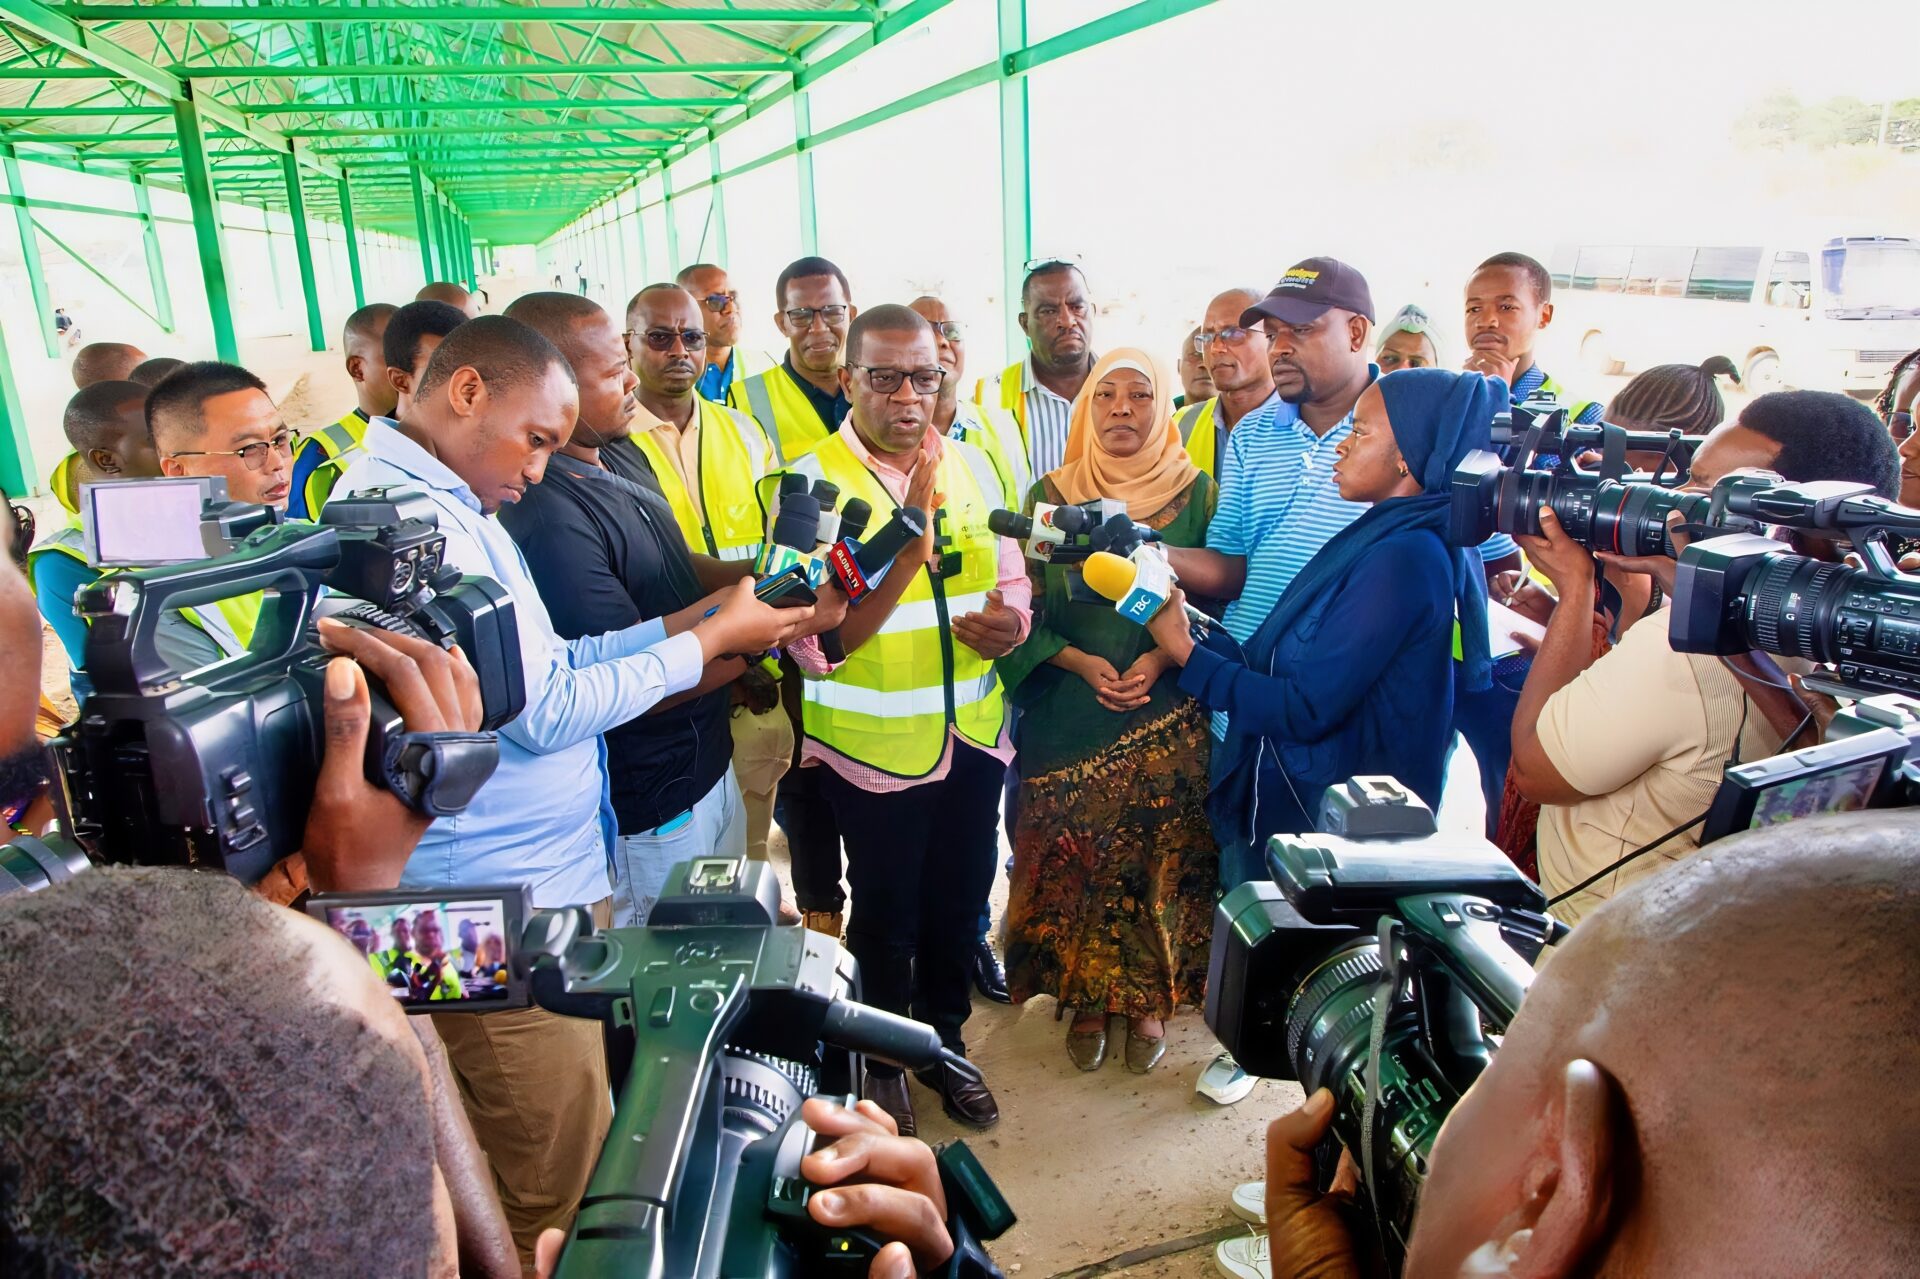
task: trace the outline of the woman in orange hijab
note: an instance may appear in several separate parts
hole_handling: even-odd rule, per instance
[[[998,664],[1021,716],[1017,733],[1020,797],[1007,925],[1009,984],[1015,1002],[1048,993],[1076,1014],[1067,1037],[1068,1054],[1083,1071],[1105,1063],[1109,1015],[1127,1017],[1126,1064],[1138,1074],[1154,1068],[1164,1053],[1165,1020],[1179,1004],[1199,1005],[1204,995],[1217,857],[1205,811],[1209,739],[1206,716],[1175,684],[1171,666],[1145,629],[1118,615],[1112,603],[1087,591],[1077,566],[1035,565],[1034,623],[1028,641]],[[1214,502],[1213,481],[1190,462],[1171,418],[1172,383],[1144,351],[1122,348],[1099,359],[1075,402],[1064,464],[1035,483],[1025,507],[1119,500],[1134,521],[1156,529],[1170,546],[1203,546]]]

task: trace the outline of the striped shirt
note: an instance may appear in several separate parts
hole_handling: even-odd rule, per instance
[[[1022,366],[1031,474],[1038,476],[1059,468],[1063,463],[1071,421],[1072,404],[1039,382],[1035,376],[1030,353]]]
[[[1367,504],[1342,500],[1332,475],[1337,449],[1353,428],[1352,412],[1321,437],[1300,420],[1298,407],[1275,398],[1248,414],[1229,432],[1217,510],[1208,529],[1208,548],[1246,559],[1246,580],[1239,597],[1227,605],[1223,620],[1227,632],[1243,644],[1250,640],[1299,571],[1330,540],[1368,508]],[[1214,736],[1224,738],[1226,716],[1216,713],[1213,718]]]

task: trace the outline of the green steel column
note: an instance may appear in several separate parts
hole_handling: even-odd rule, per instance
[[[417,165],[410,164],[408,169],[415,213],[417,238],[424,272],[423,283],[432,282],[436,277],[431,234],[421,177]]]
[[[5,341],[4,328],[0,326],[0,487],[7,496],[24,497],[39,492],[37,471],[17,389],[17,381]]]
[[[1003,74],[999,82],[1000,158],[1002,210],[1004,321],[1009,359],[1021,351],[1026,342],[1017,320],[1025,264],[1032,256],[1032,229],[1027,78],[1005,74],[1013,54],[1025,48],[1027,35],[1026,0],[997,0],[999,41]]]
[[[608,223],[608,233],[616,248],[620,264],[621,276],[620,287],[612,297],[612,301],[619,302],[625,297],[629,297],[640,288],[644,286],[645,281],[635,282],[632,273],[628,254],[626,238],[618,232],[618,216]],[[612,207],[617,215],[618,209],[618,197]]]
[[[135,173],[131,177],[137,209],[142,221],[144,246],[156,316],[163,330],[170,334],[176,332],[176,327],[157,229],[151,210],[150,196],[142,175]]]
[[[673,205],[673,193],[670,167],[662,167],[663,205],[666,224],[666,248],[668,259],[666,275],[670,277],[679,271],[684,264],[681,255],[676,215]]]
[[[724,186],[720,179],[722,164],[719,139],[710,132],[708,146],[710,162],[712,213],[712,218],[715,229],[715,261],[725,267],[730,260],[728,232],[724,194]]]
[[[439,237],[438,244],[442,278],[450,282],[457,282],[458,273],[456,268],[451,227],[452,214],[450,205],[443,194],[436,192],[435,204]]]
[[[475,251],[471,225],[463,217],[460,224],[462,240],[462,260],[465,264],[470,289],[478,289],[480,273],[476,264]]]
[[[644,213],[642,209],[639,187],[635,187],[635,226],[640,264],[640,275],[646,281],[650,282],[656,278],[650,267],[644,223]]]
[[[181,153],[184,186],[192,208],[198,254],[218,359],[237,364],[239,355],[227,285],[217,200],[209,174],[205,145],[197,104],[189,97],[173,101],[174,119]]]
[[[797,153],[796,159],[799,178],[799,207],[802,256],[818,255],[818,225],[815,195],[815,174],[812,154],[809,148],[811,129],[809,93],[799,89],[792,97]]]
[[[355,226],[350,183],[343,170],[337,184],[342,229],[356,310],[366,305],[359,246]]]
[[[13,146],[0,143],[0,161],[4,166],[10,194],[15,198],[13,209],[28,277],[35,322],[41,333],[46,356],[51,359],[60,358],[60,345],[52,314],[53,309],[40,256],[30,210],[26,203],[26,191]]]
[[[306,215],[302,180],[297,159],[291,151],[282,157],[289,211],[309,331],[311,350],[322,353],[327,347],[317,290],[317,281]]]

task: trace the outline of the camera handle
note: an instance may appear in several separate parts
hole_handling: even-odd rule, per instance
[[[75,605],[89,623],[85,665],[97,693],[139,696],[179,681],[182,675],[158,651],[157,634],[165,612],[209,603],[274,588],[278,596],[263,608],[248,653],[226,669],[235,674],[285,661],[301,640],[321,576],[339,562],[339,535],[333,528],[275,525],[249,536],[228,558],[107,575],[81,589]]]

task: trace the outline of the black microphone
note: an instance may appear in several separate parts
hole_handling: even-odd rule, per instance
[[[866,500],[856,497],[848,500],[841,513],[840,524],[840,535],[841,539],[858,541],[864,534],[872,516],[872,507]]]
[[[828,554],[829,568],[852,604],[857,604],[873,587],[878,579],[907,545],[925,534],[928,516],[920,508],[904,507],[896,511],[890,521],[865,543],[856,545],[845,539],[835,544]]]
[[[839,539],[840,516],[835,510],[840,491],[838,486],[827,480],[822,479],[814,482],[809,494],[819,503],[821,514],[817,535],[820,543],[831,543]]]
[[[797,565],[805,566],[818,539],[820,508],[818,502],[806,492],[795,492],[784,496],[756,568],[758,575],[765,576],[781,573]]]
[[[996,509],[989,512],[988,523],[990,531],[999,536],[1023,541],[1031,537],[1033,532],[1033,520],[1017,511],[1002,509]]]
[[[1125,558],[1142,543],[1161,541],[1160,533],[1146,526],[1137,523],[1123,513],[1115,515],[1093,530],[1089,537],[1089,546],[1094,552],[1106,551]]]

